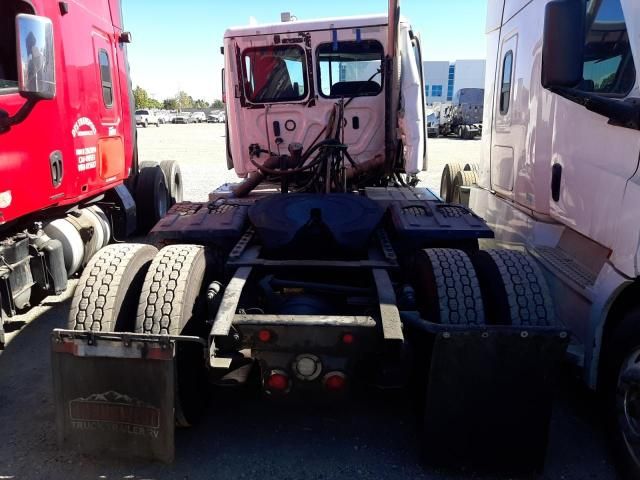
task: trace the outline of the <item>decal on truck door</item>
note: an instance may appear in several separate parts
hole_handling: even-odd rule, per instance
[[[84,171],[96,168],[97,163],[96,158],[97,147],[93,146],[92,147],[78,148],[75,151],[77,158],[78,171]]]
[[[92,136],[96,135],[97,131],[95,126],[93,122],[89,118],[85,117],[80,117],[75,123],[72,129],[72,135],[74,138],[88,136]]]
[[[74,149],[77,159],[77,167],[79,172],[83,172],[88,170],[95,169],[97,164],[97,146],[85,146]],[[72,135],[74,138],[85,137],[92,137],[97,134],[97,130],[92,120],[86,117],[80,117],[75,123],[72,129]]]

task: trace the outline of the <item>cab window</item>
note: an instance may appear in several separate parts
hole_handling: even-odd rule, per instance
[[[364,40],[360,41],[346,41],[321,44],[317,49],[320,94],[326,97],[335,97],[373,96],[378,95],[382,90],[382,76],[381,69],[383,57],[383,47],[379,42],[371,40]]]
[[[16,30],[15,23],[17,15],[23,13],[30,14],[34,14],[33,10],[25,1],[7,0],[2,0],[0,3],[0,94],[7,93],[12,93],[18,86],[18,76],[16,38]]]
[[[106,50],[102,49],[99,52],[99,62],[103,100],[105,107],[111,107],[113,104],[113,86],[110,63],[108,54]]]
[[[500,93],[500,100],[499,104],[500,108],[500,113],[505,116],[509,110],[511,93],[513,58],[513,51],[509,50],[505,55],[503,62],[502,73],[502,79]]]
[[[616,96],[623,96],[629,93],[635,83],[635,67],[622,8],[620,0],[588,0],[587,5],[587,28],[584,57],[583,81],[579,88],[581,91]]]
[[[251,103],[289,102],[303,100],[307,95],[307,80],[305,60],[305,53],[299,46],[276,46],[249,48],[242,53],[242,65],[245,96]]]

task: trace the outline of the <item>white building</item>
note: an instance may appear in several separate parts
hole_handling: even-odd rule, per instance
[[[484,84],[486,63],[485,60],[458,60],[452,63],[445,61],[427,61],[423,62],[423,69],[425,82],[426,104],[443,103],[450,102],[457,91],[463,88],[484,88]]]

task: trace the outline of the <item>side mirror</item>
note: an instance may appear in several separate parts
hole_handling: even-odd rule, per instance
[[[544,88],[567,87],[574,87],[582,81],[583,73],[586,13],[586,8],[584,0],[553,0],[546,4],[542,56],[542,74],[541,83]]]
[[[53,30],[53,26],[50,19],[43,17],[25,14],[19,14],[16,18],[16,23],[18,59],[19,85],[20,93],[25,97],[32,100],[45,99],[54,99],[56,91],[55,68],[55,52]]]

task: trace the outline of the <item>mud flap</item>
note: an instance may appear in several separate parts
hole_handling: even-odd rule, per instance
[[[61,448],[69,448],[79,452],[172,462],[174,458],[175,352],[175,341],[168,338],[145,338],[141,335],[109,334],[55,330],[52,335],[52,361],[58,443]]]
[[[472,468],[517,472],[542,470],[544,464],[552,409],[554,380],[567,346],[567,333],[548,329],[530,330],[496,327],[487,327],[477,330],[438,332],[434,341],[429,379],[426,394],[424,432],[425,457],[431,463],[438,465],[468,466]]]

